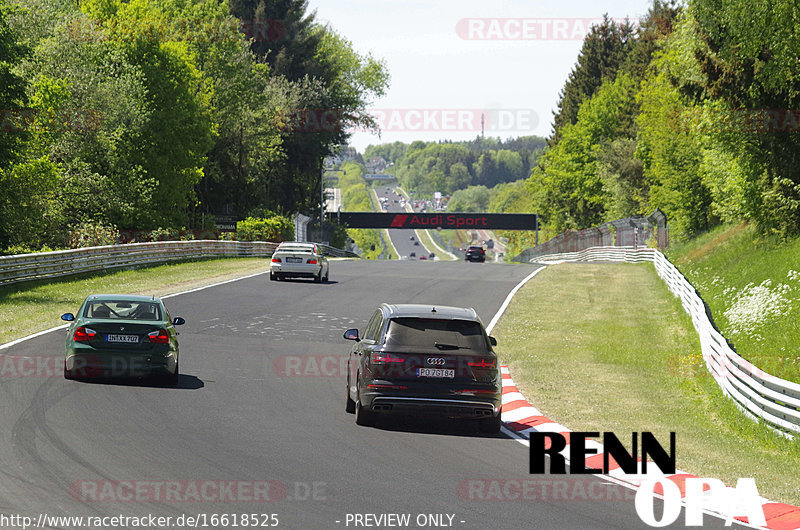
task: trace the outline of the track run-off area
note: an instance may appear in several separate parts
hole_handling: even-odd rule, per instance
[[[332,261],[329,283],[317,284],[304,280],[272,282],[263,274],[166,298],[169,312],[188,321],[180,330],[181,379],[177,387],[142,381],[66,381],[59,370],[64,352],[64,330],[53,331],[0,350],[0,355],[31,358],[58,369],[0,378],[0,515],[49,516],[171,516],[171,528],[187,528],[186,517],[200,517],[198,528],[273,527],[308,529],[383,527],[493,529],[540,528],[646,528],[636,513],[633,492],[595,476],[530,475],[528,446],[506,434],[484,435],[466,423],[412,420],[380,421],[375,428],[359,427],[345,410],[345,360],[351,345],[341,337],[345,328],[362,327],[379,302],[471,306],[488,325],[512,289],[537,268],[531,265],[395,261]],[[723,527],[725,522],[706,516],[704,527]]]

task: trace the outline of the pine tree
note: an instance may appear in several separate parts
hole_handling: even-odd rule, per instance
[[[252,32],[253,43],[250,48],[258,58],[268,64],[272,73],[286,77],[289,81],[296,81],[307,75],[314,77],[324,77],[323,69],[315,57],[321,38],[323,29],[315,26],[315,12],[308,13],[308,0],[231,0],[230,5],[231,13],[241,21],[247,30]]]
[[[593,95],[605,79],[613,80],[626,55],[629,46],[634,36],[634,28],[629,22],[617,23],[604,14],[602,23],[592,27],[591,31],[585,39],[576,64],[561,91],[557,110],[554,114],[553,134],[550,140],[551,146],[559,141],[561,128],[568,124],[574,124],[577,120],[578,110],[582,102]]]
[[[677,4],[676,0],[655,0],[640,24],[635,38],[632,42],[629,51],[621,69],[631,74],[635,79],[640,80],[644,77],[646,70],[658,45],[659,41],[663,41],[672,31],[676,20],[681,11],[681,7]]]

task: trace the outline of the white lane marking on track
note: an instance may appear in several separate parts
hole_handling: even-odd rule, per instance
[[[499,309],[490,322],[486,329],[487,333],[491,333],[492,329],[497,323],[507,308],[511,301],[511,300],[521,287],[540,272],[547,267],[542,266],[534,271],[521,281],[512,289]]]
[[[70,325],[68,324],[62,325],[38,332],[31,335],[14,340],[4,344],[0,345],[0,350],[8,348],[30,339],[32,339],[58,330],[65,329]]]
[[[195,292],[225,284],[269,273],[269,270],[265,271],[240,277],[196,288],[185,291],[170,294],[159,297],[163,299]]]

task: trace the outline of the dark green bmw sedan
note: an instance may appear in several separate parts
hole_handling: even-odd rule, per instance
[[[132,377],[155,376],[167,378],[170,382],[177,383],[179,378],[179,350],[175,326],[184,324],[184,319],[180,317],[171,318],[162,301],[154,296],[96,294],[86,297],[77,314],[67,313],[61,316],[62,320],[72,322],[67,331],[64,377],[68,379],[99,377]]]

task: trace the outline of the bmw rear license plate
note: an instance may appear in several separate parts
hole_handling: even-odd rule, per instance
[[[109,334],[105,337],[107,342],[130,343],[138,343],[139,336],[135,335],[113,334]]]
[[[289,257],[285,259],[287,263],[302,263],[302,258],[294,257]]]
[[[423,377],[446,378],[454,378],[455,373],[455,369],[428,368],[417,368],[417,377]]]

